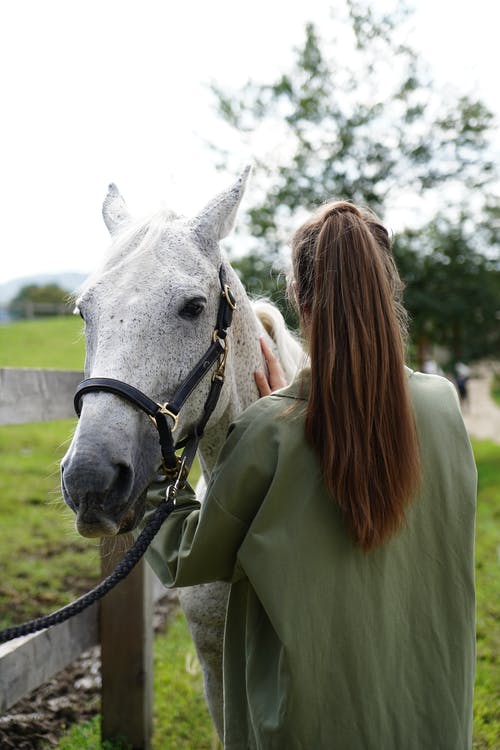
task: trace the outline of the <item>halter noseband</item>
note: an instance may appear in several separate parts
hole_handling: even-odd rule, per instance
[[[122,381],[105,377],[88,378],[82,381],[75,392],[74,403],[76,414],[80,416],[82,405],[82,398],[86,393],[96,391],[108,391],[125,399],[146,413],[158,430],[162,456],[162,469],[169,480],[176,480],[181,472],[186,476],[195,457],[198,445],[208,421],[217,404],[223,383],[228,349],[227,333],[232,321],[233,312],[236,308],[235,298],[225,281],[225,272],[222,265],[219,271],[221,295],[211,344],[205,353],[178,387],[172,399],[162,404],[153,400],[136,388]],[[174,444],[173,433],[176,428],[180,409],[214,363],[218,364],[212,375],[212,382],[201,417],[187,437]],[[184,448],[182,460],[177,457],[175,451],[180,448]],[[173,421],[173,427],[169,426],[168,417]]]

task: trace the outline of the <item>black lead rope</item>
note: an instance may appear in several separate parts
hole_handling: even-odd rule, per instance
[[[158,430],[162,456],[162,468],[168,483],[165,496],[135,542],[112,573],[93,589],[73,602],[48,615],[0,631],[0,644],[19,637],[31,634],[66,621],[99,600],[129,574],[144,554],[166,518],[175,509],[175,497],[178,489],[183,487],[197,451],[198,446],[207,423],[216,406],[222,388],[228,349],[227,330],[231,324],[233,311],[236,307],[234,298],[226,282],[222,265],[219,272],[221,296],[212,343],[203,356],[179,387],[171,400],[160,405],[136,388],[121,381],[109,378],[89,378],[81,382],[75,394],[75,410],[80,416],[82,396],[87,392],[104,390],[124,398],[142,410],[151,418]],[[217,363],[201,417],[188,436],[174,445],[173,434],[180,409],[214,363]],[[177,457],[175,451],[180,448],[184,448],[181,460]],[[174,427],[170,428],[167,417],[173,419]]]
[[[161,502],[134,544],[128,551],[112,573],[102,581],[93,589],[73,602],[48,615],[39,617],[17,626],[10,627],[0,631],[0,644],[22,636],[28,635],[61,623],[78,614],[102,598],[123,579],[127,576],[143,556],[152,540],[169,514],[171,513],[175,506],[173,496]]]

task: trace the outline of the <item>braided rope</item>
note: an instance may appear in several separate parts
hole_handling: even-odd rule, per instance
[[[170,498],[161,502],[139,536],[112,573],[101,582],[93,589],[73,602],[48,615],[39,617],[18,626],[10,627],[0,631],[0,644],[22,636],[34,633],[67,620],[79,613],[99,600],[128,575],[142,557],[150,543],[159,530],[163,522],[174,508],[174,498]]]

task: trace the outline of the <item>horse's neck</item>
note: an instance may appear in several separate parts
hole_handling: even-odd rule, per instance
[[[207,428],[200,444],[200,460],[205,480],[208,480],[213,469],[220,450],[225,440],[229,426],[245,408],[258,398],[258,394],[253,375],[254,371],[262,367],[262,356],[260,348],[259,337],[263,330],[241,284],[231,268],[230,286],[236,296],[237,309],[234,315],[230,336],[230,345],[232,349],[231,363],[226,370],[226,381],[224,387],[230,390],[227,407],[219,419]]]

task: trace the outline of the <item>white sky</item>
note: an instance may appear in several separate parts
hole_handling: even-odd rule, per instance
[[[1,223],[0,282],[35,273],[93,270],[107,245],[107,234],[101,219],[101,205],[109,182],[116,182],[133,214],[140,216],[164,204],[189,215],[195,212],[218,190],[231,183],[235,173],[215,172],[214,158],[204,144],[204,138],[226,145],[228,131],[216,117],[206,84],[214,79],[223,87],[237,87],[250,78],[267,83],[290,65],[293,46],[302,43],[306,21],[320,22],[328,16],[328,0],[253,0],[247,3],[236,0],[85,0],[11,0],[0,5],[0,219]],[[416,0],[413,45],[422,52],[438,82],[451,82],[462,91],[476,91],[490,108],[500,115],[498,88],[498,35],[500,8],[493,0]],[[233,138],[232,150],[243,167],[252,155]]]

